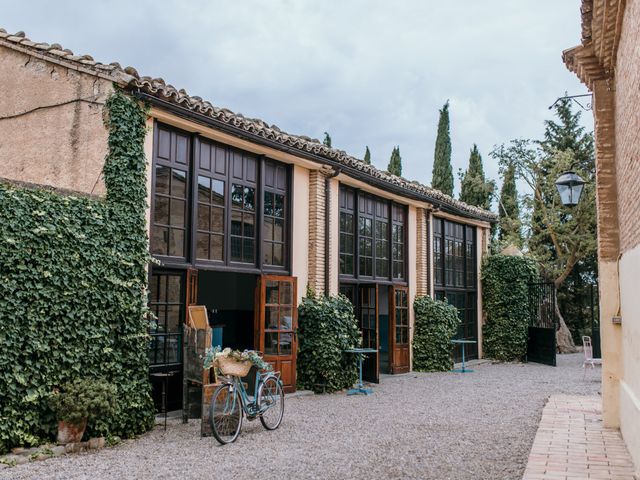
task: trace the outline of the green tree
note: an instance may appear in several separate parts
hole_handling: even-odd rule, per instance
[[[332,148],[332,141],[331,137],[328,132],[325,131],[324,133],[325,137],[323,141],[323,144],[328,147],[331,148]]]
[[[389,164],[387,168],[387,171],[392,174],[397,176],[401,176],[402,172],[402,168],[401,157],[400,153],[399,146],[395,146],[393,150],[391,155]]]
[[[440,112],[435,148],[433,169],[432,174],[432,187],[448,195],[453,196],[454,181],[451,163],[451,147],[449,117],[449,103],[447,100]]]
[[[503,179],[498,206],[499,218],[499,226],[498,239],[503,247],[512,244],[522,248],[522,224],[520,216],[520,209],[517,190],[515,165],[511,164],[507,164],[500,170],[503,175]]]
[[[530,211],[536,203],[538,219],[530,217],[528,228],[529,234],[528,245],[529,253],[539,261],[544,276],[554,282],[555,287],[559,290],[577,265],[596,251],[596,218],[594,181],[589,181],[585,186],[579,204],[573,208],[562,205],[556,190],[554,182],[563,172],[573,167],[582,178],[591,179],[593,173],[581,169],[572,150],[568,149],[563,151],[546,151],[539,142],[520,139],[511,142],[508,146],[502,145],[493,150],[492,155],[499,160],[502,169],[514,169],[516,177],[522,180],[528,185],[530,192],[524,195],[525,204]],[[562,354],[575,351],[575,345],[570,331],[556,301],[555,310],[559,325],[556,337],[558,348]],[[550,247],[538,237],[542,235],[550,240]],[[532,222],[539,222],[538,228],[533,228]]]
[[[370,151],[368,146],[366,146],[366,148],[364,156],[364,163],[371,165],[371,156]]]
[[[494,182],[486,181],[482,162],[482,158],[475,143],[470,153],[468,170],[459,173],[461,184],[460,200],[470,205],[474,205],[488,210],[491,204],[491,197],[495,188]]]

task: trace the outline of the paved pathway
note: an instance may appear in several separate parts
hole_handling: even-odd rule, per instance
[[[365,478],[439,480],[517,480],[522,478],[544,405],[552,394],[595,395],[600,387],[600,371],[590,372],[583,378],[582,355],[558,356],[558,367],[530,364],[485,364],[474,366],[474,373],[416,373],[385,377],[370,396],[347,396],[342,393],[287,398],[283,425],[274,432],[265,431],[259,422],[246,422],[236,443],[221,448],[213,438],[201,438],[199,421],[193,420],[187,426],[171,419],[166,433],[160,428],[117,446],[92,452],[64,456],[0,471],[0,479],[188,479],[221,478],[237,480],[252,479],[361,479]]]
[[[597,396],[553,395],[545,407],[529,458],[523,480],[567,480],[584,479],[635,480],[633,464],[620,433],[617,429],[607,429],[603,427],[601,412],[601,398]]]

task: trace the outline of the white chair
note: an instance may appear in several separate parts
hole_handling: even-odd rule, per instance
[[[584,373],[583,378],[587,377],[586,376],[586,368],[589,364],[594,370],[596,365],[602,365],[602,358],[593,358],[593,351],[592,344],[590,336],[582,336],[583,343],[583,347],[585,358],[583,365]]]

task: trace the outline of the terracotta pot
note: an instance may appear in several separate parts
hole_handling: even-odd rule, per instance
[[[57,442],[62,445],[70,443],[76,443],[81,441],[85,430],[87,425],[87,418],[82,423],[78,424],[74,424],[63,421],[58,421],[58,427]]]

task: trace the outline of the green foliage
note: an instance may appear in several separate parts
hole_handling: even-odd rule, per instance
[[[364,163],[371,165],[371,154],[368,146],[366,146],[366,148],[364,156]]]
[[[415,322],[415,330],[413,340],[413,366],[415,371],[449,371],[453,366],[451,341],[454,337],[460,322],[457,309],[445,301],[439,301],[427,296],[416,297],[414,302]]]
[[[528,332],[528,284],[534,282],[538,279],[538,273],[537,266],[534,260],[524,257],[501,255],[492,255],[485,259],[482,266],[482,281],[483,305],[486,315],[486,321],[483,327],[483,349],[485,357],[503,361],[510,361],[522,359],[526,355]]]
[[[498,239],[504,247],[511,243],[522,248],[522,230],[520,213],[520,209],[516,184],[515,169],[515,165],[508,165],[502,170],[503,176],[503,181],[500,195],[498,208],[499,212],[499,228]]]
[[[146,297],[148,242],[145,224],[146,192],[146,175],[143,145],[145,133],[146,112],[131,98],[117,92],[107,100],[109,139],[109,152],[105,162],[104,173],[107,195],[105,200],[60,195],[49,191],[18,188],[0,184],[0,335],[0,452],[17,445],[36,444],[53,436],[56,429],[55,415],[48,401],[50,394],[55,388],[81,377],[102,378],[118,387],[119,408],[103,428],[118,436],[131,436],[147,430],[153,423],[153,409],[148,378],[148,329]]]
[[[76,425],[81,424],[86,419],[90,424],[95,423],[108,425],[107,418],[115,414],[117,406],[117,387],[101,379],[79,378],[74,381],[63,386],[59,392],[55,392],[51,397],[50,401],[57,419]]]
[[[452,197],[454,185],[453,173],[451,163],[451,146],[450,133],[449,110],[449,103],[447,100],[440,112],[435,148],[433,169],[432,174],[432,187]]]
[[[466,172],[460,172],[461,187],[460,200],[470,205],[474,205],[484,209],[489,210],[491,205],[491,197],[495,188],[494,182],[486,180],[483,167],[482,158],[475,143],[470,153],[469,166]]]
[[[393,150],[391,155],[389,164],[387,168],[387,171],[392,174],[398,176],[402,176],[402,162],[400,153],[399,146],[395,146]]]
[[[347,388],[354,384],[357,378],[355,356],[343,353],[346,349],[359,347],[361,335],[351,302],[343,295],[328,297],[311,295],[304,298],[299,308],[299,348],[297,360],[297,380],[299,388],[319,391],[321,384],[329,392]]]
[[[328,147],[331,148],[332,146],[332,141],[331,137],[328,132],[324,132],[325,138],[324,136],[323,144]]]

